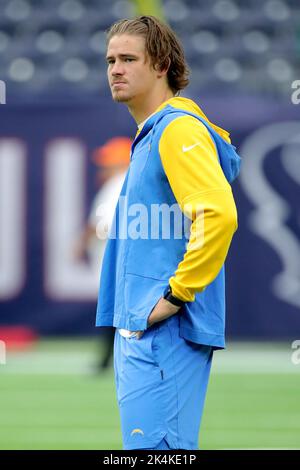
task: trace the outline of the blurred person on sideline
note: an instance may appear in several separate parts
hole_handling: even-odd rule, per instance
[[[96,149],[93,154],[92,159],[98,168],[96,178],[99,189],[93,200],[89,216],[88,221],[79,239],[76,244],[75,253],[75,257],[82,258],[87,255],[95,275],[98,279],[102,263],[107,238],[112,222],[113,216],[126,174],[130,159],[130,151],[132,140],[127,137],[116,137],[107,141],[103,146]],[[108,327],[101,333],[101,344],[104,342],[103,352],[97,365],[97,370],[102,370],[109,367],[113,353],[114,327]]]
[[[132,148],[130,167],[117,205],[114,219],[115,237],[109,237],[104,256],[98,300],[96,326],[116,326],[114,349],[114,364],[117,396],[120,412],[124,449],[197,449],[199,431],[214,350],[225,348],[225,283],[224,264],[233,235],[237,228],[237,214],[230,184],[239,173],[240,159],[230,141],[228,132],[211,123],[195,101],[177,96],[188,84],[188,71],[182,46],[171,28],[152,16],[141,16],[131,19],[121,20],[111,26],[107,36],[108,81],[114,101],[126,104],[137,125],[137,132]],[[159,222],[153,215],[158,206],[161,212]],[[139,212],[141,217],[132,219]]]

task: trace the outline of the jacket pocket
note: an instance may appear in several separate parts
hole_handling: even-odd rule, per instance
[[[146,329],[148,317],[158,301],[163,294],[165,289],[168,285],[168,281],[162,281],[142,276],[127,273],[125,280],[125,302],[126,314],[129,321],[128,329],[135,331],[141,329]]]

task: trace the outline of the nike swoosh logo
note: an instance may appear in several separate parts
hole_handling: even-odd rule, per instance
[[[200,142],[196,143],[188,147],[182,146],[182,151],[185,152],[186,152],[194,148],[195,146],[200,145],[202,144],[198,143]]]

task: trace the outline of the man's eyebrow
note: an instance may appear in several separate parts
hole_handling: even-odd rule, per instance
[[[117,57],[123,58],[128,57],[138,58],[138,56],[136,54],[132,53],[125,53],[117,55]],[[106,60],[114,59],[116,57],[114,56],[106,56]]]

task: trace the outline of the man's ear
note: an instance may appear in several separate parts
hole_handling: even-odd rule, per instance
[[[168,58],[166,64],[162,67],[158,64],[156,64],[154,68],[158,73],[158,77],[162,77],[166,75],[167,75],[170,65],[170,58]]]

